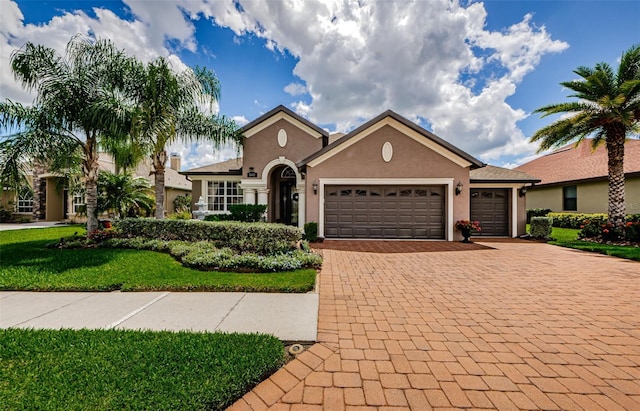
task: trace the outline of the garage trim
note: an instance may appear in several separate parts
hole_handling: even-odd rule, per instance
[[[503,183],[470,183],[470,189],[484,189],[501,189],[499,188],[511,189],[511,198],[510,202],[511,216],[511,237],[518,237],[518,206],[517,208],[518,200],[518,190],[522,187],[522,183],[515,184]]]
[[[325,185],[440,185],[447,186],[446,200],[447,198],[445,222],[446,226],[445,231],[445,240],[449,241],[453,241],[453,178],[321,178],[318,182],[319,186],[318,195],[320,196],[319,203],[319,236],[324,238],[325,214],[324,210],[325,206]]]

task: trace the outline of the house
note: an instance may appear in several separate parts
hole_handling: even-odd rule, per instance
[[[6,210],[14,210],[14,217],[32,218],[36,220],[49,221],[76,220],[78,212],[84,207],[84,194],[70,192],[67,186],[67,178],[56,173],[51,173],[42,167],[36,167],[32,175],[28,176],[30,187],[24,187],[17,192],[7,188],[3,189],[0,204]],[[181,162],[180,156],[171,155],[170,166],[166,168],[165,179],[165,211],[168,213],[176,211],[172,201],[179,195],[191,195],[191,182],[184,176],[179,174]],[[150,172],[152,168],[149,160],[140,164],[133,174],[148,179],[151,185],[150,195],[153,195],[154,177]],[[100,170],[107,170],[115,173],[116,166],[113,160],[107,153],[100,153],[99,162]]]
[[[600,145],[596,150],[592,150],[592,140],[588,139],[576,146],[571,144],[522,165],[514,169],[538,177],[541,181],[527,191],[527,207],[532,208],[548,208],[555,212],[598,213],[608,213],[608,158],[605,145]],[[630,214],[640,214],[640,139],[628,139],[625,145],[624,170],[625,174],[625,193],[626,211]]]
[[[480,220],[485,235],[514,237],[525,233],[525,199],[521,188],[538,181],[525,173],[489,166],[412,122],[392,111],[386,111],[347,134],[335,136],[283,106],[279,106],[242,127],[244,157],[180,172],[192,180],[192,197],[195,204],[201,196],[209,213],[226,213],[229,205],[243,203],[267,205],[266,220],[303,227],[306,222],[318,222],[319,237],[329,238],[426,239],[453,240],[462,238],[454,229],[454,221],[471,218]]]

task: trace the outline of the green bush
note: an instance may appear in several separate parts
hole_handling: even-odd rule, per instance
[[[211,214],[204,217],[204,221],[213,221],[217,222],[224,221],[232,221],[232,217],[230,213],[227,213],[223,214]]]
[[[530,227],[530,235],[535,238],[544,239],[550,239],[551,233],[552,231],[553,219],[549,217],[532,217]]]
[[[136,237],[134,238],[115,238],[104,242],[103,246],[113,248],[129,248],[167,252],[182,262],[184,266],[204,270],[228,270],[235,271],[248,269],[265,272],[291,271],[307,267],[319,267],[323,261],[319,255],[301,250],[295,250],[268,256],[251,253],[236,254],[231,248],[224,248],[216,249],[212,242],[204,241],[192,243],[181,241],[166,241]]]
[[[173,200],[173,204],[176,211],[176,212],[189,211],[189,213],[191,209],[192,199],[190,195],[179,195]]]
[[[267,205],[263,204],[235,204],[228,207],[231,217],[231,221],[250,222],[258,222],[262,220],[263,216],[267,209]]]
[[[309,222],[304,224],[304,230],[303,239],[310,242],[316,242],[318,239],[318,223],[316,222]]]
[[[548,215],[553,210],[546,208],[536,208],[534,209],[527,209],[526,212],[527,219],[526,220],[527,224],[530,224],[532,216],[533,217],[544,217]]]
[[[213,241],[218,248],[228,247],[239,253],[247,252],[265,255],[271,255],[293,250],[301,239],[303,233],[297,228],[280,224],[264,223],[212,222],[193,220],[176,220],[136,219],[124,219],[116,223],[116,228],[126,237],[143,237],[151,239],[168,240],[178,240],[190,242],[205,241]]]
[[[192,215],[191,211],[187,210],[181,210],[176,212],[168,215],[167,216],[168,219],[187,220],[192,219]]]
[[[580,229],[586,220],[602,223],[602,224],[606,223],[608,218],[607,214],[594,214],[572,213],[560,213],[552,212],[546,216],[553,218],[553,227]]]

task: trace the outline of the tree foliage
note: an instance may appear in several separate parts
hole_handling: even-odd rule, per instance
[[[608,210],[609,222],[623,232],[625,219],[624,170],[624,144],[627,138],[640,133],[640,45],[636,45],[624,52],[616,71],[609,64],[602,62],[592,67],[579,67],[574,72],[580,79],[560,83],[574,93],[569,96],[579,100],[544,106],[535,111],[546,116],[557,114],[564,114],[560,119],[537,131],[531,138],[532,142],[540,141],[540,151],[574,142],[578,143],[591,136],[594,149],[601,144],[605,144],[608,156]]]

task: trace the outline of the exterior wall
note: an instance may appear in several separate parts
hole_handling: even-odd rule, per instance
[[[575,184],[567,183],[566,186],[577,185],[577,213],[608,213],[608,185],[607,181],[598,181],[600,182],[579,183]],[[527,193],[527,208],[548,208],[555,212],[563,212],[562,198],[563,194],[562,186],[555,186],[551,187],[537,186],[529,189]],[[640,177],[628,178],[625,182],[625,196],[626,210],[628,214],[636,214],[640,213]]]
[[[200,196],[204,196],[204,192],[202,188],[203,187],[202,180],[201,176],[191,176],[192,184],[191,197],[192,195],[192,210],[195,211],[199,208],[195,205],[199,200]]]
[[[56,185],[58,178],[55,177],[46,179],[46,214],[45,221],[60,221],[64,219],[64,211],[63,204],[64,206],[63,191]]]
[[[165,188],[165,209],[166,213],[173,213],[177,210],[175,210],[174,202],[175,198],[181,195],[187,195],[191,194],[191,191],[178,189],[174,188]]]
[[[269,162],[282,156],[295,163],[309,156],[322,148],[322,138],[316,138],[312,136],[285,120],[281,119],[252,136],[244,139],[243,154],[243,167],[244,179],[252,180],[246,176],[252,166],[257,175],[256,179],[263,179],[262,171]],[[280,129],[285,130],[287,135],[287,144],[282,148],[278,143],[278,133]]]
[[[526,210],[528,206],[528,192],[525,196],[521,197],[517,194],[517,236],[520,236],[526,234]],[[516,193],[518,193],[517,189]]]
[[[320,209],[321,187],[315,195],[312,183],[325,179],[337,178],[348,179],[393,179],[393,180],[414,178],[425,179],[452,179],[452,188],[460,181],[464,187],[461,194],[457,196],[446,192],[444,198],[453,198],[453,221],[445,221],[445,232],[457,219],[469,219],[469,169],[462,167],[410,138],[391,126],[386,125],[330,158],[314,167],[307,166],[306,189],[307,206],[306,221],[320,222]],[[390,162],[385,162],[382,157],[382,147],[387,142],[392,144],[393,154]],[[454,232],[454,239],[463,239],[459,233]],[[450,205],[445,204],[445,211]]]

